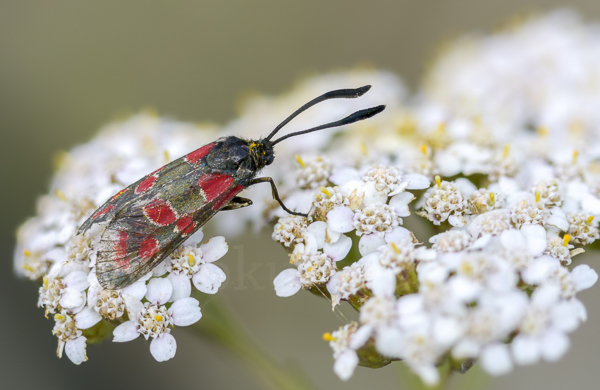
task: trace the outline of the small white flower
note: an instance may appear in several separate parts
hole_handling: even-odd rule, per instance
[[[308,157],[303,158],[296,154],[296,160],[299,165],[297,176],[297,185],[301,188],[318,188],[327,184],[330,175],[332,167],[328,160],[322,156]]]
[[[170,275],[167,278],[172,286],[170,301],[182,298],[189,297],[191,293],[190,279],[195,288],[204,293],[211,294],[215,294],[226,279],[225,273],[217,266],[212,263],[225,255],[228,250],[228,246],[223,237],[220,236],[211,238],[207,243],[198,246],[193,241],[190,246],[189,240],[170,255],[172,267]]]
[[[308,221],[305,217],[292,215],[287,216],[289,217],[280,218],[274,229],[272,236],[273,240],[278,241],[288,247],[293,244],[302,243],[304,239],[304,235],[306,232]]]
[[[496,209],[502,208],[504,203],[502,194],[498,194],[491,191],[487,189],[480,189],[473,192],[470,196],[468,202],[469,206],[469,210],[474,214],[480,214]]]
[[[333,351],[333,355],[335,360],[334,367],[334,371],[340,379],[347,380],[351,377],[359,361],[357,354],[351,347],[351,339],[358,329],[358,323],[354,322],[350,322],[332,333],[331,334],[327,333],[322,336],[328,342]]]
[[[541,225],[545,223],[550,214],[550,212],[543,203],[523,199],[511,208],[511,219],[514,224],[518,228],[525,224],[537,224]]]
[[[506,230],[511,229],[512,225],[510,219],[510,213],[505,209],[500,209],[487,212],[479,215],[473,219],[469,226],[469,231],[474,238],[486,235],[496,235],[501,233]]]
[[[65,311],[55,315],[54,318],[56,322],[52,333],[57,336],[58,340],[57,356],[61,358],[64,350],[66,352],[68,357],[74,364],[78,365],[88,360],[86,353],[86,338],[82,334],[82,329],[78,328],[74,319]]]
[[[316,285],[319,285],[327,283],[332,275],[336,273],[335,264],[328,258],[326,254],[315,254],[311,255],[306,255],[302,260],[298,267],[298,272],[297,277],[299,278],[300,282],[304,288],[310,288]]]
[[[365,207],[364,209],[358,210],[354,216],[354,227],[358,236],[375,233],[382,237],[383,237],[386,232],[390,232],[401,223],[401,219],[397,216],[395,211],[388,205],[380,203],[375,203]]]
[[[556,179],[540,181],[538,184],[531,188],[531,193],[533,193],[537,200],[543,204],[547,207],[554,206],[561,206],[562,202],[561,193],[559,183]]]
[[[436,185],[427,190],[424,196],[424,210],[418,214],[425,217],[437,225],[447,220],[452,215],[455,219],[453,225],[457,226],[461,226],[465,223],[462,215],[468,211],[468,203],[457,184],[446,181],[441,181],[438,175],[436,178]]]
[[[568,265],[571,263],[571,253],[570,249],[574,248],[574,246],[568,243],[568,238],[566,239],[560,237],[556,235],[552,235],[547,242],[547,247],[544,253],[553,257],[565,264]]]
[[[455,229],[433,236],[428,241],[433,244],[432,248],[438,251],[443,253],[452,252],[460,252],[468,247],[472,240],[471,235],[463,230],[453,230]]]
[[[568,216],[568,222],[569,224],[568,233],[574,242],[589,245],[597,239],[599,238],[598,225],[598,221],[592,216],[587,215],[584,213],[570,213]]]

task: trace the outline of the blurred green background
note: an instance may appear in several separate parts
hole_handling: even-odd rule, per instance
[[[389,1],[108,1],[96,2],[3,0],[0,4],[0,141],[1,203],[5,212],[0,223],[1,276],[0,321],[0,380],[2,389],[104,389],[117,388],[222,389],[235,388],[256,389],[263,388],[235,357],[183,328],[176,331],[178,346],[177,357],[166,363],[156,364],[142,340],[124,344],[105,343],[87,348],[90,361],[77,368],[66,357],[60,360],[55,357],[56,338],[51,335],[52,321],[44,319],[42,310],[36,308],[37,286],[15,278],[11,269],[15,227],[34,213],[35,199],[46,191],[51,176],[53,154],[88,140],[107,121],[147,107],[155,107],[159,113],[187,121],[211,121],[223,123],[235,117],[236,100],[247,91],[275,94],[283,92],[303,76],[367,64],[399,73],[414,91],[439,44],[468,31],[488,32],[517,14],[555,9],[566,4],[556,1],[409,0]],[[263,233],[258,241],[252,235],[230,241],[231,252],[220,262],[227,271],[230,282],[219,294],[247,332],[275,358],[306,373],[318,389],[401,388],[399,363],[377,370],[358,368],[353,379],[343,384],[332,372],[331,349],[320,339],[323,332],[335,329],[343,323],[331,313],[328,303],[306,293],[282,300],[274,295],[272,277],[287,265],[284,251]],[[589,310],[589,320],[573,335],[571,352],[558,363],[517,369],[512,375],[492,380],[492,389],[598,388],[600,351],[600,290],[598,286],[580,295]],[[589,20],[600,20],[600,3],[596,0],[568,2]],[[240,285],[240,275],[260,261],[263,268],[254,273],[256,285],[247,280]]]

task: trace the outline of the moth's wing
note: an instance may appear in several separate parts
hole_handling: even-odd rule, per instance
[[[218,173],[209,173],[206,168],[194,170],[160,188],[151,196],[141,196],[134,199],[117,212],[106,228],[101,239],[101,249],[97,252],[96,271],[100,284],[107,289],[118,289],[128,286],[157,266],[192,234],[203,225],[240,191],[245,187],[236,183],[234,176]]]
[[[154,189],[165,186],[187,174],[192,170],[202,169],[204,165],[204,158],[214,146],[214,143],[210,143],[174,161],[145,176],[117,193],[95,211],[81,226],[78,231],[78,234],[82,234],[94,224],[112,220],[118,212],[131,202],[142,195],[152,192]]]

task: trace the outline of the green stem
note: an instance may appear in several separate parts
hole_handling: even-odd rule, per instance
[[[282,389],[301,390],[314,389],[314,386],[310,385],[305,377],[297,372],[276,362],[261,349],[256,343],[252,341],[238,325],[235,320],[218,300],[213,298],[209,304],[202,306],[203,318],[191,328],[211,340],[226,348],[245,363],[249,371],[259,379],[267,389]]]

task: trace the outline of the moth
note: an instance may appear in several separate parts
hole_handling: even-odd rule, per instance
[[[349,124],[372,117],[385,109],[384,105],[357,111],[343,119],[305,130],[291,133],[272,141],[273,136],[296,116],[314,105],[329,99],[360,97],[369,90],[371,85],[355,89],[344,89],[327,92],[302,106],[277,126],[267,137],[256,140],[248,140],[233,136],[223,137],[196,150],[160,168],[120,191],[95,211],[80,227],[78,234],[83,234],[95,223],[107,223],[100,239],[101,248],[96,253],[96,274],[103,288],[111,290],[123,288],[133,283],[156,267],[190,236],[200,228],[218,212],[224,210],[233,210],[249,206],[253,201],[236,195],[243,189],[261,183],[270,183],[273,197],[288,214],[307,216],[287,208],[280,197],[273,179],[269,177],[256,177],[260,170],[274,161],[274,146],[280,142],[294,136]]]

